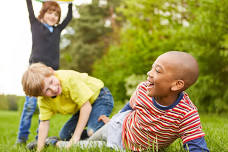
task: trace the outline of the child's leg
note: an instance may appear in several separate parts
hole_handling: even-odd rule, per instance
[[[23,110],[20,122],[19,131],[18,136],[17,143],[21,143],[26,142],[27,138],[28,140],[29,130],[31,126],[31,120],[34,113],[36,109],[37,102],[37,98],[33,97],[30,97],[26,96],[26,100],[24,104]]]
[[[105,146],[110,147],[116,150],[120,150],[123,149],[122,142],[122,136],[121,138],[122,132],[122,128],[123,122],[126,117],[131,111],[132,110],[129,110],[124,112],[118,113],[112,117],[112,119],[106,124],[96,131],[89,139],[88,137],[88,141],[104,141],[108,144]]]
[[[103,121],[98,121],[98,118],[102,115],[104,115],[109,116],[112,111],[114,102],[113,98],[110,91],[106,87],[102,88],[98,97],[94,103],[92,105],[92,109],[87,125],[87,130],[88,136],[90,136],[100,128],[104,125]]]
[[[108,123],[106,124],[96,131],[93,135],[88,138],[88,140],[93,141],[107,141],[108,131],[109,124],[108,126],[108,124],[110,123]]]
[[[124,119],[126,118],[129,113],[131,113],[132,110],[129,110],[124,112],[120,112],[116,114],[115,114],[109,122],[109,123],[105,124],[108,126],[107,129],[107,146],[117,150],[119,149],[123,149],[122,140],[122,132]]]

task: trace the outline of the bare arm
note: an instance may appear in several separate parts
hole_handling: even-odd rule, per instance
[[[92,106],[88,100],[86,103],[84,103],[80,109],[79,118],[79,120],[78,120],[76,128],[72,137],[70,140],[69,144],[66,146],[69,147],[73,144],[77,143],[80,139],[82,133],[88,121],[90,114],[92,110]]]
[[[45,144],[45,141],[48,135],[49,127],[49,120],[45,120],[47,121],[41,121],[39,127],[38,138],[37,151],[41,151],[43,148]]]

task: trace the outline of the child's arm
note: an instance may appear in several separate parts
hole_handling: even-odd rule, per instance
[[[43,148],[45,144],[45,141],[48,135],[49,125],[49,120],[45,120],[47,121],[41,121],[39,126],[38,139],[37,147],[37,151],[41,151]]]
[[[68,6],[68,12],[66,17],[61,24],[60,23],[57,27],[62,31],[67,25],[71,20],[72,18],[72,4],[71,2]]]
[[[202,131],[202,127],[200,122],[200,118],[197,109],[192,109],[187,113],[185,114],[179,127],[180,135],[184,143],[184,148],[185,148],[190,152],[199,152],[204,151],[208,152],[209,151],[207,147],[206,143],[204,139],[204,132]]]
[[[88,121],[90,114],[92,110],[92,106],[88,100],[86,103],[84,103],[80,109],[79,117],[76,128],[73,135],[68,144],[67,147],[68,148],[72,146],[72,144],[76,144],[80,139],[82,133]]]
[[[30,0],[26,0],[28,10],[29,14],[29,17],[30,23],[34,22],[36,20],[33,8],[32,3],[32,1]]]
[[[208,150],[206,142],[204,138],[205,137],[202,137],[192,140],[189,141],[184,144],[185,151],[186,150],[190,152],[203,152],[201,151],[205,152],[209,152],[209,148]]]

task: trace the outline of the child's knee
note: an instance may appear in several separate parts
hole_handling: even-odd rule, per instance
[[[92,136],[94,134],[94,130],[93,129],[89,129],[87,132],[88,136]]]

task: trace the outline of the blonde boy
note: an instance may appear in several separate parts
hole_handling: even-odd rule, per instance
[[[72,118],[65,124],[60,133],[60,139],[69,141],[67,147],[69,147],[73,144],[77,143],[81,138],[82,135],[85,136],[85,128],[87,125],[87,131],[86,133],[87,137],[92,135],[99,128],[105,124],[97,119],[102,115],[109,116],[112,110],[113,106],[113,98],[109,90],[106,88],[101,80],[89,76],[85,73],[81,73],[71,70],[60,70],[54,71],[52,68],[40,63],[35,63],[30,66],[24,74],[22,79],[22,83],[25,94],[29,96],[33,96],[38,97],[38,103],[40,112],[39,117],[41,121],[39,127],[37,150],[39,151],[43,149],[48,133],[49,125],[49,121],[53,115],[57,113],[66,114],[73,114]]]

